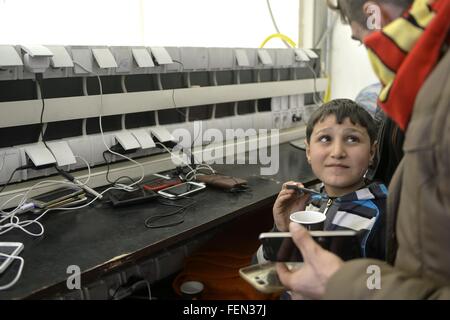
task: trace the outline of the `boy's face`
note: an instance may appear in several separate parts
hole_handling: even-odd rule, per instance
[[[362,186],[364,181],[363,177],[375,153],[376,148],[376,144],[371,145],[369,136],[366,128],[351,122],[349,118],[344,119],[343,124],[337,124],[335,115],[330,115],[322,121],[317,122],[313,129],[309,145],[307,143],[307,157],[316,176],[323,182],[328,195],[333,196],[340,196],[358,189]]]

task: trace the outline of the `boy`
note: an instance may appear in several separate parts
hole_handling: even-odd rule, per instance
[[[368,183],[365,178],[365,174],[372,163],[376,150],[376,138],[377,132],[376,125],[369,113],[352,101],[347,99],[336,99],[321,106],[312,114],[308,122],[306,132],[306,155],[314,173],[323,183],[322,195],[311,197],[307,194],[300,194],[295,190],[287,189],[288,184],[304,185],[292,181],[285,183],[275,202],[273,209],[273,214],[275,225],[273,231],[289,231],[290,214],[296,211],[307,210],[314,210],[326,213],[324,230],[354,230],[359,232],[360,246],[360,256],[384,259],[385,255],[384,216],[386,202],[387,190],[383,184],[375,183]],[[258,262],[264,262],[262,248],[258,249],[257,256]]]

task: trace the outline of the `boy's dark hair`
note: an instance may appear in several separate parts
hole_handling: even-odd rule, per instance
[[[375,122],[369,113],[355,102],[349,99],[334,99],[316,109],[311,116],[307,124],[306,133],[306,138],[309,145],[311,137],[315,125],[330,115],[335,115],[337,124],[341,124],[347,117],[354,125],[358,124],[366,129],[370,138],[370,143],[373,144],[377,137],[377,127]]]
[[[327,4],[330,9],[334,10],[339,12],[342,23],[349,24],[353,21],[357,22],[364,27],[367,18],[363,10],[364,3],[368,2],[368,0],[327,0]],[[405,10],[412,4],[414,0],[372,0],[373,2],[378,3],[389,3],[401,8]]]

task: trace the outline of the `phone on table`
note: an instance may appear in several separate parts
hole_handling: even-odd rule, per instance
[[[114,207],[126,206],[134,204],[138,204],[146,202],[154,199],[159,196],[154,191],[139,187],[132,191],[112,189],[108,191],[111,202]]]
[[[14,259],[10,256],[17,256],[23,250],[24,246],[22,243],[18,242],[0,242],[0,253],[7,255],[8,256],[0,255],[0,274],[3,273],[12,262]]]
[[[203,183],[189,182],[186,182],[158,191],[158,194],[168,198],[174,199],[185,196],[192,193],[199,191],[205,188],[205,186]]]
[[[272,262],[267,263],[252,265],[239,269],[240,276],[260,292],[268,294],[273,293],[278,293],[284,291],[285,289],[278,277],[276,269],[276,264]],[[290,262],[286,263],[286,265],[289,270],[301,267],[302,263]]]
[[[158,191],[176,185],[181,184],[182,182],[180,178],[174,178],[166,179],[162,178],[158,178],[148,181],[144,182],[143,187],[146,190],[157,192]]]
[[[72,207],[80,205],[87,202],[87,198],[85,194],[83,193],[76,196],[62,200],[59,202],[57,202],[46,207],[46,209],[53,208],[59,208]]]
[[[77,186],[66,186],[35,196],[30,199],[34,204],[38,208],[45,208],[54,207],[54,205],[60,203],[65,200],[71,198],[75,198],[80,195],[84,193],[84,190]]]
[[[316,242],[324,248],[340,256],[343,260],[347,260],[360,257],[360,252],[358,242],[358,232],[351,230],[336,230],[334,231],[311,231],[310,234]],[[288,262],[302,262],[303,260],[302,254],[293,241],[292,236],[290,232],[269,232],[267,233],[261,233],[259,237],[263,247],[264,258],[269,261]]]

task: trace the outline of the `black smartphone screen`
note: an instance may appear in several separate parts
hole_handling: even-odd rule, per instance
[[[316,242],[322,247],[336,254],[344,260],[347,260],[361,257],[361,255],[357,239],[358,233],[351,231],[322,231],[316,232],[312,231],[311,234]],[[263,253],[266,260],[284,262],[302,262],[303,260],[302,254],[293,241],[289,233],[265,233],[269,236],[259,237],[263,245]]]
[[[149,190],[146,190],[142,188],[138,188],[137,190],[131,191],[119,190],[113,189],[109,191],[109,197],[114,207],[116,207],[142,203],[149,201],[156,198],[157,194],[153,191]]]
[[[269,261],[292,262],[302,262],[303,258],[301,253],[294,243],[291,237],[274,237],[272,238],[265,238],[261,239],[263,246],[263,250],[264,258]]]

